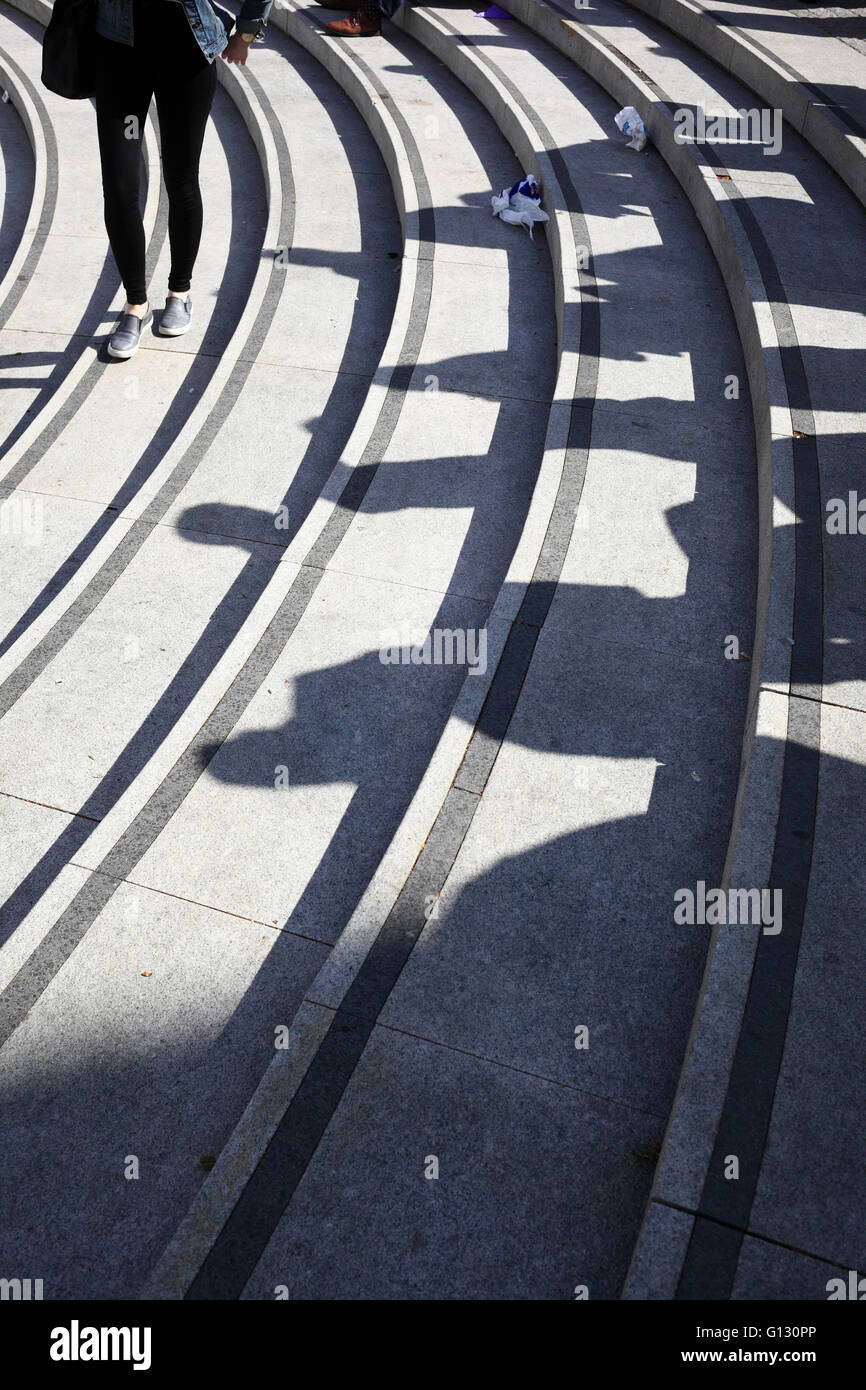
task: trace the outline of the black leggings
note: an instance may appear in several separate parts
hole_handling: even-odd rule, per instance
[[[99,53],[96,106],[106,228],[129,303],[142,304],[148,295],[145,280],[145,239],[139,203],[141,144],[147,111],[155,93],[159,120],[163,175],[169,202],[168,226],[171,260],[168,289],[187,292],[202,233],[202,204],[198,176],[201,148],[217,82],[216,61],[207,61],[191,30],[182,5],[163,0],[133,0],[134,46],[130,46],[94,35]]]

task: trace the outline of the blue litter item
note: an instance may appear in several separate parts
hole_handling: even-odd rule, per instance
[[[476,17],[482,17],[490,19],[498,19],[513,20],[512,16],[496,4],[492,4],[484,12],[476,12]]]
[[[549,220],[548,214],[540,208],[541,194],[537,179],[533,176],[527,175],[508,189],[504,189],[497,195],[492,195],[491,202],[493,215],[498,215],[503,221],[513,224],[526,226],[532,238],[533,225],[537,222],[545,222]]]

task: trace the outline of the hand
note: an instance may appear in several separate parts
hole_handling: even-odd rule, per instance
[[[230,63],[238,63],[242,65],[246,64],[250,46],[238,34],[234,34],[229,40],[226,48],[222,50],[221,58]]]

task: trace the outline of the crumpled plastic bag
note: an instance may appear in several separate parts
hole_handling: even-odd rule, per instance
[[[617,126],[623,134],[632,137],[627,141],[627,146],[639,152],[646,146],[647,135],[644,123],[635,108],[631,106],[626,106],[614,118]]]
[[[548,214],[541,209],[540,204],[541,195],[537,180],[532,175],[527,175],[508,189],[504,189],[497,195],[492,195],[491,202],[493,215],[497,215],[507,223],[526,226],[532,238],[534,223],[549,221]]]

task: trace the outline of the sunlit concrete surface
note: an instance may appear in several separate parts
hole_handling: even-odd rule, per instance
[[[45,1298],[331,1299],[824,1298],[827,1278],[864,1265],[860,1032],[864,680],[863,535],[825,526],[826,504],[862,486],[864,219],[856,188],[802,119],[770,158],[759,145],[705,147],[673,139],[673,110],[761,105],[723,53],[619,0],[579,8],[515,0],[512,20],[486,21],[466,5],[408,8],[379,37],[351,44],[323,35],[329,12],[286,0],[244,70],[224,66],[201,161],[206,228],[193,282],[194,329],[177,340],[147,330],[134,360],[114,364],[104,346],[124,299],[104,231],[93,103],[62,101],[39,84],[43,0],[0,4],[2,172],[0,786],[4,903],[0,917],[0,1085],[4,1099],[0,1264],[7,1275],[43,1279]],[[676,894],[698,887],[782,891],[781,926],[675,920]],[[169,258],[156,122],[145,136],[144,214],[152,297],[160,307]],[[491,216],[489,198],[526,171],[540,176],[550,221],[532,236]],[[826,32],[798,54],[814,81],[864,85],[866,56]],[[627,150],[612,121],[627,95],[651,130],[644,153]],[[784,53],[785,12],[750,7],[742,23]]]

